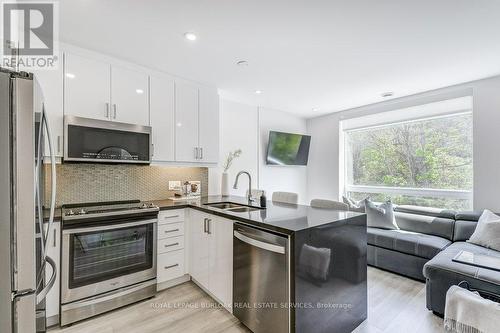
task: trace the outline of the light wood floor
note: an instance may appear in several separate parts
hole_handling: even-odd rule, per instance
[[[215,302],[193,283],[189,282],[163,291],[154,298],[94,318],[63,329],[51,329],[49,333],[81,333],[85,332],[116,333],[191,332],[216,333],[249,332],[238,320],[225,310],[215,307]],[[356,329],[354,333],[379,333],[383,332],[406,333],[426,333],[443,332],[441,319],[435,316],[425,308],[425,284],[370,267],[368,271],[368,297],[369,319]]]

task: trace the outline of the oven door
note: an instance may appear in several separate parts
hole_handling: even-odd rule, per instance
[[[156,219],[151,219],[103,226],[87,227],[63,230],[62,253],[61,303],[64,304],[156,278]]]
[[[64,161],[71,161],[96,162],[119,163],[146,164],[150,163],[152,154],[151,127],[86,118],[69,115],[64,116],[65,143],[64,148]]]

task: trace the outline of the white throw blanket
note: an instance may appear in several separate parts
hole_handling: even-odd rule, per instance
[[[451,286],[447,292],[446,297],[446,301],[444,321],[444,327],[447,332],[461,333],[493,333],[500,332],[500,304],[483,298],[478,294],[457,286]]]

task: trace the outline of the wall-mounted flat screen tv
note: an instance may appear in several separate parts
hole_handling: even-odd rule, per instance
[[[303,166],[307,165],[309,152],[310,142],[311,137],[307,135],[270,131],[268,145],[266,161],[268,165],[290,165]]]

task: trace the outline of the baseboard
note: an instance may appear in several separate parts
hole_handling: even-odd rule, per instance
[[[192,282],[194,283],[207,294],[214,300],[219,304],[223,306],[223,308],[227,310],[230,314],[233,314],[232,308],[231,306],[227,306],[215,296],[208,290],[203,286],[195,279],[191,277]]]
[[[59,324],[59,316],[58,314],[50,317],[48,317],[46,319],[46,326],[49,327],[58,326]]]
[[[173,287],[186,282],[190,280],[190,275],[188,274],[186,274],[182,276],[181,277],[166,281],[162,282],[157,284],[157,291],[160,291],[169,288]]]

